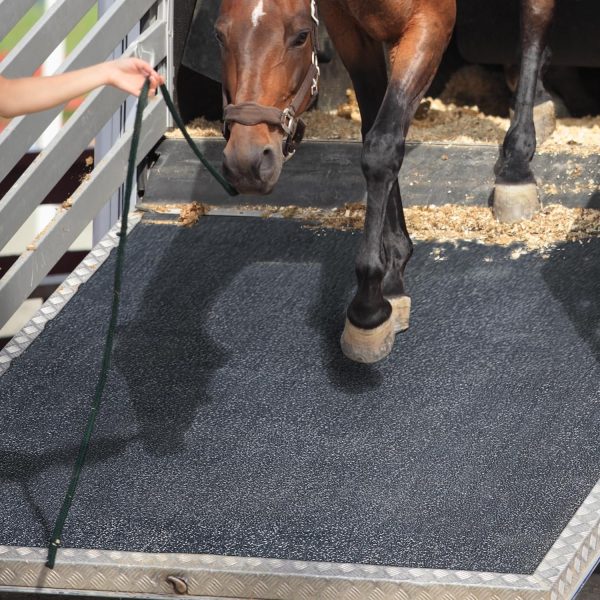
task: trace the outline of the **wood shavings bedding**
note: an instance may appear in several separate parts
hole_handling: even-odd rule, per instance
[[[510,96],[502,75],[477,66],[469,66],[461,69],[454,74],[439,98],[425,98],[408,133],[408,141],[465,144],[501,144],[510,124],[508,113]],[[556,132],[537,149],[542,153],[566,153],[580,155],[600,154],[600,117],[558,118]],[[360,118],[354,94],[349,90],[348,101],[332,112],[312,111],[302,116],[307,124],[306,139],[345,140],[361,140]],[[199,137],[221,137],[221,123],[197,119],[190,124],[190,134]],[[180,138],[181,134],[177,131],[168,132],[168,137]]]
[[[467,207],[447,204],[440,206],[409,207],[404,209],[410,235],[414,240],[444,242],[474,241],[492,245],[509,246],[516,244],[523,246],[523,252],[539,251],[543,252],[561,243],[582,241],[600,235],[600,210],[577,208],[573,209],[558,205],[549,205],[536,214],[532,220],[511,224],[499,223],[494,217],[490,209],[485,207]],[[362,229],[364,222],[365,206],[361,204],[349,204],[342,208],[327,210],[297,208],[292,214],[289,207],[285,209],[267,209],[266,214],[271,217],[279,212],[286,211],[286,216],[314,222],[323,227],[345,230]]]
[[[485,207],[446,205],[439,206],[421,206],[404,208],[408,229],[413,240],[436,242],[450,242],[473,241],[489,245],[509,246],[516,245],[521,246],[513,254],[514,259],[527,252],[545,252],[564,242],[579,242],[600,236],[600,209],[569,208],[555,204],[544,207],[532,220],[509,224],[499,223],[494,217],[490,209]],[[329,228],[341,230],[361,230],[364,224],[365,205],[356,203],[333,209],[303,208],[292,206],[275,207],[262,205],[235,207],[232,212],[251,211],[266,218],[284,218],[305,221],[307,226],[313,228]],[[212,213],[213,207],[196,202],[192,204],[151,206],[150,210],[160,213],[179,213],[179,225],[184,226],[194,225],[203,215]]]

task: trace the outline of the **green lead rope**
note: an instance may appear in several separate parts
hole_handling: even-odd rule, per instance
[[[128,219],[134,176],[136,171],[139,142],[141,133],[143,113],[148,103],[149,81],[146,81],[141,91],[136,112],[134,128],[129,156],[124,200],[120,227],[114,278],[114,287],[111,314],[106,339],[99,378],[96,386],[92,404],[86,427],[73,470],[68,489],[55,524],[49,545],[46,566],[52,570],[55,565],[57,551],[61,544],[62,534],[86,458],[96,419],[100,406],[110,367],[114,339],[118,318],[127,234]],[[207,161],[189,135],[164,84],[161,91],[169,109],[191,148],[204,165],[231,196],[239,194]]]
[[[221,174],[207,161],[189,134],[179,114],[174,105],[170,95],[165,85],[161,85],[160,88],[167,106],[173,117],[177,125],[190,147],[201,162],[206,168],[227,192],[231,196],[235,196],[239,194],[237,190],[223,178]]]

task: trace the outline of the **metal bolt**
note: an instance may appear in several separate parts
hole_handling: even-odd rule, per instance
[[[183,595],[188,593],[188,586],[187,581],[183,578],[170,575],[166,580],[172,585],[174,589],[177,594]]]

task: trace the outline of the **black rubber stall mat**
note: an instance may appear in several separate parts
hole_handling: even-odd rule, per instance
[[[279,182],[269,196],[248,195],[229,197],[214,178],[198,161],[184,140],[165,139],[157,149],[158,161],[149,171],[143,201],[150,204],[167,204],[197,201],[220,206],[255,205],[265,204],[279,206],[295,205],[305,207],[334,207],[364,200],[366,188],[360,165],[362,146],[359,142],[307,141],[300,145],[294,158],[285,164]],[[454,204],[471,206],[488,205],[494,185],[494,168],[499,152],[498,146],[489,144],[406,143],[406,155],[400,175],[404,206]],[[540,182],[541,198],[545,204],[559,203],[571,207],[600,208],[600,193],[594,181],[598,168],[597,155],[538,152],[533,161],[533,171]],[[216,169],[221,170],[224,141],[212,138],[196,138],[196,142]]]
[[[357,365],[342,357],[338,341],[354,283],[353,260],[359,234],[309,228],[295,221],[207,216],[193,228],[141,223],[130,236],[121,316],[113,367],[93,446],[64,535],[64,546],[154,552],[202,553],[531,574],[600,477],[600,335],[600,241],[557,247],[547,258],[531,254],[512,260],[512,250],[475,244],[444,245],[418,244],[407,275],[414,306],[411,330],[398,337],[392,356],[376,366]],[[98,372],[110,302],[114,259],[113,255],[0,380],[0,544],[43,547],[62,499]]]

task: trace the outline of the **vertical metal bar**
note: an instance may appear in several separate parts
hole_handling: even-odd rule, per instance
[[[173,93],[174,88],[175,76],[174,55],[173,51],[174,45],[174,0],[160,0],[159,6],[158,17],[167,23],[167,53],[166,64],[161,68],[161,72],[165,77],[167,88]],[[169,112],[167,125],[169,128],[174,126],[172,115]]]
[[[66,58],[66,40],[62,40],[57,47],[44,62],[42,66],[42,75],[46,76],[54,74],[60,67]],[[37,141],[36,146],[41,150],[45,149],[59,133],[63,123],[63,113],[61,112],[46,129]],[[44,0],[44,7],[47,12],[51,6],[57,2],[57,0]]]
[[[101,131],[96,138],[94,152],[95,163],[99,162],[108,153],[127,127],[134,114],[136,104],[134,99],[128,98],[111,120]],[[114,193],[110,200],[102,209],[94,220],[93,225],[93,245],[97,244],[101,240],[120,217],[123,203],[124,186],[120,186],[118,190]],[[121,42],[119,46],[115,49],[110,58],[115,59],[123,55],[128,46],[139,36],[140,28],[138,23]],[[99,0],[98,5],[99,16],[105,13],[116,0]],[[134,195],[138,190],[134,188]]]

